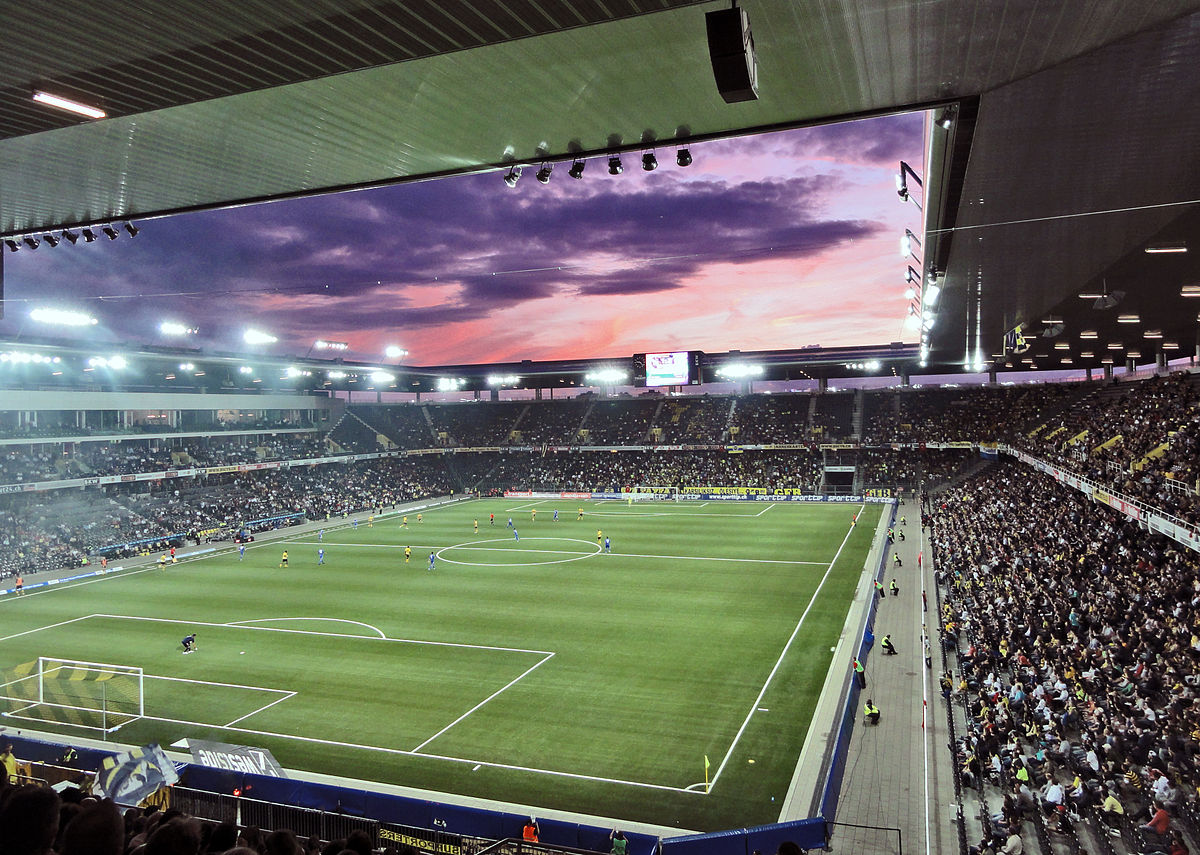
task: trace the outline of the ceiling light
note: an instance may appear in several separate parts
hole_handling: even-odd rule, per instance
[[[23,239],[25,244],[31,249],[35,250],[39,247],[40,243],[36,237],[28,236]]]
[[[106,225],[101,228],[101,231],[111,240],[116,240],[119,234],[116,229],[110,225]]]
[[[948,130],[952,126],[957,115],[957,105],[952,104],[945,107],[936,120],[936,124],[944,130]]]
[[[1054,344],[1054,348],[1057,350],[1068,350],[1070,347],[1070,343],[1067,341],[1059,341]]]
[[[585,166],[585,161],[581,160],[574,160],[568,171],[569,176],[574,179],[580,179],[582,178]]]
[[[1148,254],[1183,253],[1187,253],[1187,246],[1185,242],[1179,241],[1146,246],[1144,251]]]
[[[1079,333],[1079,339],[1097,339],[1098,335],[1097,331],[1093,330],[1084,330]]]
[[[693,160],[689,150],[685,148],[677,150],[676,160],[678,167],[686,167],[692,164]]]
[[[34,101],[63,110],[94,119],[104,119],[107,114],[101,109],[61,96],[38,90],[34,90],[32,97]]]
[[[657,160],[655,154],[652,152],[647,152],[642,155],[642,167],[644,171],[654,171],[657,167]]]
[[[1117,351],[1123,349],[1123,344],[1119,342],[1111,342],[1107,344],[1107,349]]]
[[[1114,361],[1113,357],[1106,356],[1101,359],[1101,363],[1107,365],[1113,365]]]
[[[94,233],[91,228],[85,228],[80,231],[86,243],[90,243],[96,240],[96,237]]]
[[[1163,335],[1162,331],[1157,329],[1152,329],[1150,330],[1145,330],[1143,333],[1143,337],[1147,339],[1161,339]]]
[[[510,188],[515,188],[522,174],[522,168],[519,166],[513,166],[504,177],[504,183]]]
[[[1181,296],[1184,297],[1193,298],[1200,297],[1200,284],[1190,284],[1181,286]]]
[[[1126,354],[1127,359],[1141,359],[1141,354],[1140,350],[1132,349],[1134,350],[1129,350]]]
[[[1095,300],[1101,298],[1106,295],[1100,292],[1085,291],[1078,294],[1079,298],[1087,300]]]
[[[552,166],[548,164],[543,164],[536,174],[536,178],[539,183],[548,184],[552,174]]]
[[[9,238],[4,239],[4,244],[9,248],[10,252],[16,252],[20,249],[19,244],[15,239]]]
[[[37,322],[67,326],[83,326],[96,325],[99,320],[81,312],[49,308],[35,308],[30,313],[30,318]]]
[[[608,171],[610,175],[620,175],[623,171],[622,163],[619,156],[615,155],[609,157],[608,162]]]
[[[1079,355],[1081,359],[1094,359],[1095,355],[1093,351],[1082,351]]]
[[[1060,364],[1068,365],[1069,364],[1074,364],[1072,359],[1069,355],[1061,358],[1060,360]]]
[[[1136,324],[1140,323],[1140,316],[1137,314],[1123,314],[1118,316],[1117,322],[1123,324]]]
[[[1163,341],[1160,346],[1164,350],[1178,350],[1179,346],[1178,342],[1172,341]]]

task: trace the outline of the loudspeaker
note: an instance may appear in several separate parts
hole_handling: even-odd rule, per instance
[[[742,8],[731,8],[706,13],[706,25],[711,64],[718,90],[726,104],[757,100],[757,68],[754,44],[746,11]]]

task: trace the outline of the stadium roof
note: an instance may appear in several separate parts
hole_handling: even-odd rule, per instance
[[[1132,6],[1119,0],[1019,0],[960,3],[907,0],[746,0],[759,61],[760,98],[727,105],[715,91],[703,15],[728,4],[687,0],[583,0],[568,4],[529,0],[487,5],[460,0],[304,0],[177,1],[168,8],[119,3],[41,13],[10,3],[0,9],[5,61],[0,67],[0,235],[14,235],[488,169],[503,165],[631,149],[962,102],[950,132],[931,146],[926,263],[945,272],[945,295],[933,333],[931,363],[947,364],[996,352],[1006,328],[1062,316],[1066,335],[1095,326],[1105,344],[1118,330],[1073,294],[1100,287],[1127,292],[1121,308],[1142,313],[1143,329],[1160,329],[1188,351],[1195,341],[1196,311],[1177,294],[1193,278],[1200,241],[1189,206],[1160,207],[1083,217],[1078,214],[1200,198],[1192,147],[1199,116],[1200,0],[1173,0]],[[30,100],[36,87],[103,107],[109,118],[86,122]],[[1145,244],[1192,238],[1193,252],[1182,256],[1145,257]]]

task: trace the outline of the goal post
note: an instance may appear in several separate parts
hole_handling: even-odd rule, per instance
[[[144,673],[140,667],[91,662],[51,657],[40,657],[34,661],[6,670],[0,688],[0,706],[5,717],[39,722],[63,724],[108,733],[144,716]]]
[[[639,486],[622,495],[630,503],[661,501],[672,501],[676,499],[679,491],[677,487],[659,487]]]

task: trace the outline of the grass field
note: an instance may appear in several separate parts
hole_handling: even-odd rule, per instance
[[[8,671],[45,656],[144,668],[145,714],[110,736],[125,743],[172,742],[187,736],[268,747],[284,766],[705,831],[776,820],[882,507],[867,505],[857,527],[848,525],[857,505],[762,503],[584,503],[584,520],[576,520],[579,502],[493,499],[430,509],[403,529],[399,516],[324,531],[250,546],[241,560],[231,551],[171,566],[40,590],[0,602],[0,668]],[[47,724],[65,711],[10,702],[4,725],[98,737],[95,714],[75,715],[75,724]],[[198,652],[181,656],[180,638],[196,631]],[[611,555],[597,545],[597,529],[611,539]],[[711,792],[705,793],[704,756],[711,760]],[[278,567],[283,548],[290,552],[290,568]],[[521,541],[506,527],[511,516]]]

